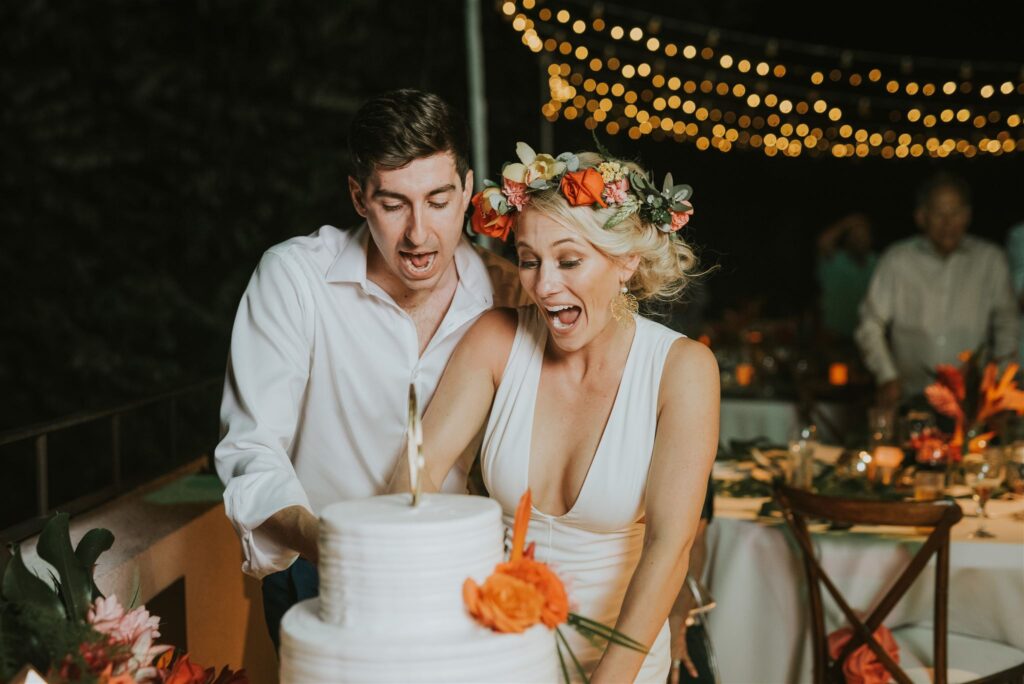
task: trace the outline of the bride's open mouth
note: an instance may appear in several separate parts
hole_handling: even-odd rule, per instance
[[[581,311],[580,307],[569,305],[551,305],[546,307],[547,314],[552,322],[552,326],[556,332],[565,333],[571,331],[576,325],[581,315]]]
[[[414,275],[424,275],[430,272],[437,256],[437,252],[407,252],[401,251],[400,256],[407,270]]]

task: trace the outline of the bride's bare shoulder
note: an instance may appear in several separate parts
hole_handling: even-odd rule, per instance
[[[491,368],[496,377],[500,376],[501,370],[506,363],[512,348],[519,316],[514,308],[495,308],[486,312],[475,322],[459,344],[458,356],[475,365],[485,365]]]

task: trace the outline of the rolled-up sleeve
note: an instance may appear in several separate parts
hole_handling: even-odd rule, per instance
[[[290,566],[298,553],[269,539],[257,529],[274,513],[295,504],[311,510],[309,499],[297,476],[289,455],[309,374],[312,334],[311,295],[296,264],[288,262],[288,255],[266,252],[245,290],[234,322],[221,409],[222,439],[215,451],[216,472],[225,485],[224,499],[227,516],[240,537],[244,554],[243,571],[258,578]]]
[[[882,384],[898,377],[898,372],[886,336],[887,330],[892,320],[895,286],[896,265],[890,253],[881,258],[869,284],[868,290],[860,306],[860,321],[853,337],[861,351],[865,365],[870,370],[878,384]]]

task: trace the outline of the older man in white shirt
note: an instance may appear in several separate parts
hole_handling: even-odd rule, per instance
[[[923,234],[896,243],[881,256],[860,310],[860,323],[854,336],[879,387],[879,401],[884,405],[895,405],[899,400],[922,392],[931,379],[935,366],[941,363],[957,364],[958,354],[987,342],[994,357],[1007,359],[1016,355],[1019,330],[1015,303],[1005,253],[993,243],[965,234],[971,218],[969,186],[957,177],[941,173],[927,180],[918,193],[915,219]]]
[[[429,402],[452,351],[476,318],[495,304],[495,292],[505,296],[499,304],[516,305],[518,279],[512,265],[475,248],[461,235],[474,181],[466,160],[467,135],[460,119],[440,98],[428,93],[404,89],[368,101],[355,116],[349,136],[355,171],[348,181],[352,199],[365,224],[353,232],[325,226],[311,235],[289,240],[266,251],[241,300],[233,330],[221,415],[224,434],[214,459],[224,485],[226,511],[242,542],[245,572],[263,579],[266,619],[276,645],[280,618],[290,605],[317,592],[317,513],[329,503],[383,493],[404,441],[409,383],[414,383],[423,404]],[[445,483],[448,491],[464,491],[468,461]]]

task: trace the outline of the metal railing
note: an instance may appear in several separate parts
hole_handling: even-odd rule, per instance
[[[141,410],[165,405],[167,428],[165,435],[170,458],[163,472],[152,474],[155,478],[179,467],[179,431],[178,427],[179,405],[186,401],[190,402],[220,386],[224,379],[218,375],[190,385],[103,410],[79,414],[10,430],[0,434],[0,448],[30,440],[34,442],[35,480],[35,515],[0,530],[0,540],[7,542],[17,541],[36,534],[53,511],[50,495],[51,481],[50,436],[58,432],[104,421],[110,421],[110,464],[112,476],[109,484],[70,501],[60,502],[59,509],[72,515],[88,510],[114,498],[140,483],[127,481],[124,476],[123,441],[123,417]],[[217,434],[213,430],[208,445],[211,449],[216,444]],[[189,454],[190,458],[201,454]]]

